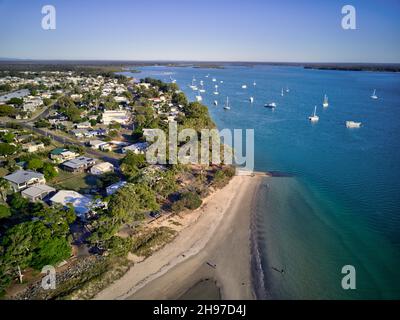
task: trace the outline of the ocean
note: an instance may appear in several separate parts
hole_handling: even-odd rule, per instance
[[[138,78],[149,76],[169,82],[171,76],[193,102],[196,94],[189,87],[193,77],[204,82],[203,103],[208,106],[211,116],[219,128],[255,129],[255,171],[283,171],[291,176],[270,178],[263,187],[257,204],[255,237],[260,255],[262,298],[281,299],[400,299],[400,87],[400,74],[390,73],[314,70],[295,67],[259,65],[242,67],[226,65],[223,69],[154,66],[137,68],[141,73],[123,73]],[[354,265],[356,273],[356,289],[343,290],[341,283],[343,278],[342,267],[346,265]],[[360,128],[347,129],[345,125],[346,120],[363,122]],[[318,123],[311,123],[308,119],[314,110],[317,105]],[[273,101],[278,105],[274,110],[265,108],[264,104]],[[329,97],[329,107],[322,108],[324,93]],[[228,95],[231,110],[222,109]],[[379,98],[375,101],[370,97],[375,88]],[[218,85],[219,96],[213,94],[214,84]],[[254,97],[254,102],[250,104],[249,97]],[[218,106],[214,106],[213,101],[218,99]]]

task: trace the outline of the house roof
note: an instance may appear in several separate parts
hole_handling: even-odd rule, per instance
[[[53,197],[50,198],[50,201],[61,204],[65,206],[69,204],[71,204],[74,208],[77,215],[83,215],[89,211],[89,208],[91,203],[91,199],[88,197],[84,196],[77,192],[70,190],[60,190],[60,191],[56,193]]]
[[[55,148],[57,149],[53,149],[51,152],[52,155],[60,155],[64,152],[68,150],[67,149],[61,148]]]
[[[37,179],[43,179],[44,175],[40,173],[29,170],[18,170],[11,174],[4,177],[4,179],[5,179],[16,184],[19,184],[24,183],[36,178]]]
[[[81,156],[75,159],[70,160],[63,163],[62,165],[65,166],[72,168],[79,168],[83,166],[85,166],[91,163],[95,162],[95,159]]]
[[[44,193],[50,193],[56,191],[56,189],[46,185],[35,185],[37,186],[33,186],[22,191],[21,194],[34,198],[35,197],[37,197],[43,194]]]
[[[94,168],[99,170],[102,171],[107,170],[111,168],[115,168],[114,167],[111,163],[107,162],[103,162],[98,164],[97,164],[92,167],[92,169]]]
[[[119,189],[128,183],[126,182],[128,181],[120,181],[118,182],[113,184],[107,187],[106,188],[107,195],[109,195],[113,194]]]

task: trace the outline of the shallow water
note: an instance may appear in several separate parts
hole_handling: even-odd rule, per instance
[[[131,74],[135,77],[151,76],[166,81],[172,76],[192,101],[196,95],[188,86],[193,76],[204,81],[206,92],[203,96],[203,103],[209,106],[210,113],[219,128],[255,128],[255,169],[261,171],[273,170],[291,173],[293,177],[272,178],[270,184],[259,197],[257,237],[261,252],[264,275],[264,286],[269,297],[276,298],[335,298],[339,299],[378,298],[400,298],[400,167],[400,74],[310,70],[294,67],[255,66],[251,67],[228,67],[224,69],[212,69],[149,67],[141,68],[143,74]],[[347,264],[356,266],[357,290],[345,290],[341,289],[342,267]],[[321,120],[313,125],[307,118],[313,111],[314,105],[318,105],[317,112]],[[347,129],[344,124],[347,120],[361,121],[363,125],[358,129]],[[264,103],[275,101],[278,105],[275,111],[264,108]],[[227,95],[231,103],[231,110],[225,111],[222,107]],[[324,109],[322,103],[324,93],[329,96],[330,106]],[[216,96],[212,94],[214,84],[218,84],[220,94]],[[370,99],[373,89],[377,90],[378,100]],[[286,270],[283,275],[273,270],[272,267]],[[281,89],[287,87],[291,90],[281,96]],[[249,96],[254,96],[254,103],[250,105]],[[212,106],[215,99],[220,103],[218,107]],[[241,84],[247,84],[247,89],[241,89]],[[216,77],[217,82],[211,82],[212,77]]]

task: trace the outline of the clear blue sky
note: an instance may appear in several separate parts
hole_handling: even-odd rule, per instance
[[[139,0],[112,0],[108,1],[96,0],[48,0],[44,1],[28,0],[0,0],[0,58],[60,59],[195,60],[266,61],[331,62],[400,62],[400,0],[395,0],[319,0]],[[342,30],[341,25],[341,7],[350,3],[357,9],[357,30]],[[57,30],[46,31],[41,28],[41,7],[47,4],[56,6]]]

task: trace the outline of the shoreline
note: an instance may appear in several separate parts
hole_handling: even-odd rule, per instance
[[[191,216],[186,226],[181,230],[175,239],[146,259],[133,265],[125,275],[97,294],[94,299],[98,300],[109,299],[177,299],[203,280],[213,280],[218,288],[222,299],[255,299],[256,295],[254,289],[252,271],[252,239],[251,235],[253,215],[253,205],[260,185],[265,177],[259,176],[234,176],[227,186],[216,191],[204,200],[203,205],[198,209],[185,215]]]

